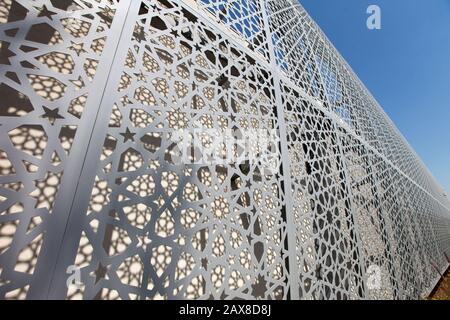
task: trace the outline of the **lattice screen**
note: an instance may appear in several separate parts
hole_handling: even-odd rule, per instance
[[[294,1],[242,0],[132,0],[0,0],[0,298],[125,299],[415,299],[428,294],[447,265],[450,254],[450,204],[444,192],[384,112],[299,3]],[[251,132],[273,132],[271,149],[255,143],[248,150],[220,145],[219,152],[239,155],[250,151],[258,156],[254,161],[234,156],[235,161],[198,161],[206,156],[193,147],[187,160],[179,161],[182,148],[179,135],[198,135],[200,147],[210,147],[215,134],[230,132],[237,138]],[[378,272],[379,284],[372,286],[373,272]]]

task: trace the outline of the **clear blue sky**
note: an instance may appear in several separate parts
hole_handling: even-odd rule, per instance
[[[397,126],[442,186],[450,193],[450,0],[299,0],[302,5],[319,25]],[[382,30],[368,30],[366,26],[367,17],[366,10],[370,4],[377,4],[381,9]]]

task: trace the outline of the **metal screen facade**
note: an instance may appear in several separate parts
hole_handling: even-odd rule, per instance
[[[415,299],[428,294],[449,263],[450,249],[450,204],[443,191],[385,113],[298,2],[285,0],[130,0],[0,0],[0,299]],[[199,145],[208,147],[214,136],[229,130],[235,138],[254,130],[275,132],[272,148],[250,145],[257,161],[195,161],[204,156],[192,147],[188,161],[179,161],[180,134],[199,134]],[[237,155],[248,152],[237,145],[219,150]]]

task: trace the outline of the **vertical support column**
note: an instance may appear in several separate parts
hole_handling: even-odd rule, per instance
[[[378,178],[378,174],[373,170],[372,174],[375,192],[374,197],[379,203],[379,210],[378,208],[380,219],[383,223],[383,227],[380,231],[386,239],[390,239],[388,234],[387,229],[388,228],[392,229],[388,213],[383,210],[382,201],[382,195],[380,189],[380,182]],[[398,275],[395,269],[394,262],[392,258],[395,253],[392,250],[392,246],[389,242],[389,246],[385,246],[385,254],[387,259],[387,253],[391,257],[390,264],[391,264],[391,268],[390,272],[392,277],[396,280],[397,286],[400,282]],[[393,287],[392,290],[397,289],[397,296],[394,296],[394,298],[400,297],[399,289]],[[375,168],[375,164],[373,162],[374,154],[371,159],[371,165]]]
[[[345,155],[342,146],[343,140],[342,133],[339,129],[334,120],[331,120],[336,136],[336,140],[337,148],[339,152],[339,157],[342,168],[341,168],[344,179],[343,183],[344,183],[348,192],[348,196],[350,209],[356,236],[356,244],[358,248],[359,254],[359,265],[360,265],[363,282],[363,295],[367,296],[368,292],[367,285],[367,277],[366,268],[363,255],[363,251],[361,242],[360,237],[360,230],[356,216],[355,209],[353,202],[353,194],[351,184],[348,180],[348,171],[347,166],[345,160]],[[326,90],[325,84],[319,69],[318,74],[321,86],[323,90],[325,98],[329,106],[331,106]],[[312,46],[311,47],[311,52],[314,52]],[[316,64],[317,64],[316,58],[315,60]]]
[[[351,184],[348,180],[348,171],[342,146],[343,140],[342,134],[333,118],[331,121],[336,137],[336,146],[338,150],[339,154],[339,159],[342,166],[341,170],[344,178],[343,182],[345,186],[348,191],[348,195],[349,203],[353,225],[355,229],[356,239],[356,245],[358,249],[359,253],[359,265],[360,265],[363,282],[363,295],[367,296],[368,291],[367,286],[367,277],[365,264],[363,256],[363,252],[361,242],[359,237],[360,233],[360,229],[356,218],[354,205],[353,202],[353,195],[352,191]],[[325,82],[318,67],[317,69],[318,64],[316,56],[313,56],[315,67],[317,70],[319,85],[323,91],[324,98],[329,107],[332,105],[329,99],[326,89]],[[312,54],[316,54],[312,43],[307,42],[307,46],[308,46]]]
[[[291,171],[290,166],[286,123],[284,117],[284,111],[281,88],[281,80],[276,62],[275,49],[272,40],[268,15],[268,0],[263,0],[262,10],[263,20],[267,40],[269,49],[270,61],[270,65],[273,76],[275,92],[276,104],[278,119],[280,137],[281,157],[283,171],[284,187],[285,207],[287,230],[289,261],[289,273],[290,297],[293,300],[299,300],[299,282],[300,280],[297,259],[296,227],[293,215],[292,183],[290,173]]]
[[[70,160],[67,164],[63,179],[58,192],[58,196],[55,202],[54,211],[52,218],[48,220],[47,232],[42,247],[36,267],[35,276],[28,292],[27,299],[46,299],[51,288],[51,283],[55,275],[65,274],[66,270],[58,269],[57,262],[61,255],[67,256],[67,253],[63,251],[63,243],[68,224],[75,195],[83,168],[85,157],[91,138],[91,134],[94,129],[99,108],[108,83],[110,71],[113,67],[116,51],[119,46],[120,35],[124,26],[130,3],[123,1],[117,5],[110,32],[100,62],[96,71],[95,81],[90,89],[90,93],[85,106],[85,112],[83,116],[83,120],[78,130],[76,140],[71,150],[71,155]],[[56,298],[64,298],[64,296],[59,295],[51,297]]]
[[[336,131],[337,145],[340,155],[340,161],[342,165],[342,170],[344,178],[344,183],[348,191],[348,197],[350,204],[350,209],[353,222],[353,226],[355,229],[356,239],[356,243],[359,253],[359,264],[361,269],[361,273],[363,281],[363,298],[367,298],[368,293],[367,282],[367,276],[365,263],[363,255],[362,241],[360,239],[360,227],[359,227],[353,202],[353,193],[351,188],[351,184],[348,180],[348,171],[342,146],[343,139],[341,131],[337,128],[336,123],[332,120],[334,129]],[[322,82],[323,81],[321,76],[319,72],[319,76]],[[325,91],[325,96],[328,98]]]
[[[74,178],[77,182],[71,190],[63,192],[74,197],[67,215],[67,222],[65,228],[57,227],[65,232],[59,235],[58,240],[54,239],[57,256],[51,269],[47,269],[48,277],[52,277],[49,281],[47,299],[66,299],[67,288],[66,281],[69,275],[66,271],[68,266],[74,262],[81,233],[81,228],[95,176],[98,160],[98,153],[100,152],[103,140],[99,139],[107,128],[109,116],[112,106],[111,93],[117,89],[122,69],[114,67],[119,62],[124,61],[128,50],[128,44],[131,38],[136,18],[139,11],[140,1],[123,1],[115,23],[115,31],[116,37],[105,50],[108,55],[108,61],[97,72],[101,74],[103,86],[98,88],[95,101],[90,101],[99,108],[91,108],[91,114],[86,117],[87,121],[92,120],[92,128],[84,133],[85,138],[88,143],[82,151],[84,156],[80,161],[81,173]]]

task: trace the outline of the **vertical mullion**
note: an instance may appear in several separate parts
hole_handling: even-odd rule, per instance
[[[299,282],[300,280],[296,254],[297,256],[296,247],[297,249],[296,238],[297,235],[295,221],[293,214],[292,183],[290,173],[291,171],[290,166],[286,122],[284,118],[284,109],[281,88],[281,80],[276,62],[275,49],[272,40],[268,15],[268,0],[264,0],[262,7],[263,22],[265,30],[269,51],[270,66],[272,73],[274,84],[276,103],[276,107],[278,119],[281,150],[281,159],[283,171],[283,176],[285,207],[287,230],[289,266],[289,273],[288,277],[290,292],[290,298],[293,300],[299,300]]]
[[[116,35],[104,50],[108,60],[103,64],[103,68],[99,68],[98,72],[102,78],[101,84],[93,89],[95,98],[90,101],[93,106],[89,115],[84,118],[90,123],[90,129],[83,132],[86,143],[85,149],[79,151],[81,156],[79,160],[81,168],[74,180],[73,188],[63,192],[73,198],[67,214],[64,233],[60,235],[60,240],[55,242],[59,247],[52,271],[47,273],[52,276],[49,285],[47,299],[65,299],[67,290],[66,280],[69,275],[66,271],[68,266],[74,262],[79,241],[81,234],[82,224],[95,175],[96,165],[98,161],[98,153],[101,149],[102,139],[98,139],[106,129],[112,105],[111,98],[116,90],[120,80],[121,68],[114,68],[115,64],[124,61],[128,50],[128,43],[131,38],[136,17],[139,11],[140,1],[122,1],[115,18],[115,27],[112,33]],[[61,225],[57,228],[62,229]]]
[[[358,225],[353,198],[352,186],[348,179],[348,170],[343,149],[344,136],[334,118],[330,118],[336,137],[336,147],[339,154],[334,156],[338,156],[342,167],[340,169],[342,172],[344,179],[343,183],[344,183],[348,193],[349,208],[351,212],[351,215],[356,236],[356,243],[359,253],[359,264],[361,268],[361,273],[363,281],[363,295],[366,296],[368,292],[366,280],[367,278],[362,246],[360,239],[360,229]],[[321,73],[316,56],[315,57],[316,48],[315,44],[318,39],[317,37],[314,44],[310,42],[307,37],[306,44],[310,50],[312,55],[311,59],[318,75],[319,85],[322,89],[324,98],[330,109],[332,105],[332,104],[327,93],[326,85]],[[329,109],[332,113],[334,111]]]

